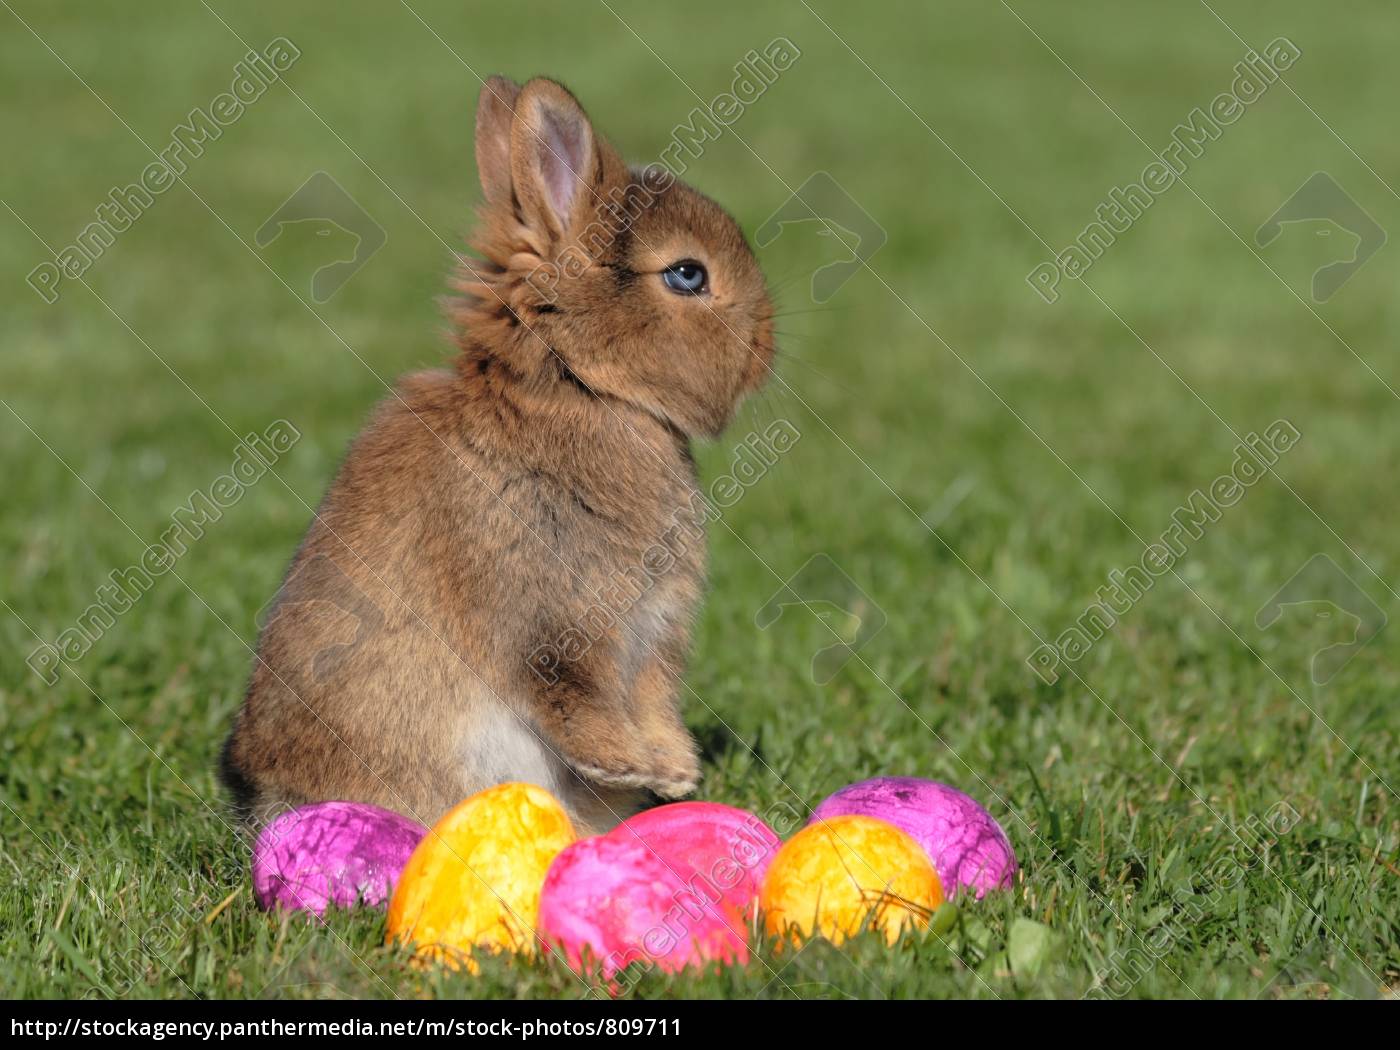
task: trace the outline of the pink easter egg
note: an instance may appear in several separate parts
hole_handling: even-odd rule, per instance
[[[617,838],[610,834],[575,842],[557,855],[546,876],[540,900],[537,930],[542,942],[562,949],[571,967],[583,971],[600,968],[605,981],[633,962],[671,973],[712,962],[747,963],[747,928],[740,913],[721,898],[710,897],[694,869],[664,860],[635,838]]]
[[[887,821],[909,834],[921,845],[934,864],[948,898],[966,886],[972,888],[979,899],[990,889],[1010,887],[1018,866],[1010,842],[998,822],[970,796],[944,784],[912,777],[878,777],[844,787],[819,804],[809,822],[841,815],[863,815]]]
[[[346,908],[359,904],[380,906],[391,894],[398,877],[427,829],[409,818],[371,804],[333,801],[311,804],[282,814],[263,828],[255,844],[252,867],[254,889],[259,905],[268,910],[278,907],[323,914],[329,905]]]
[[[705,880],[705,887],[711,897],[720,896],[742,914],[751,914],[766,870],[783,843],[774,830],[758,816],[742,809],[717,803],[692,801],[669,804],[644,811],[626,819],[608,834],[611,838],[639,840],[664,860],[692,869]]]

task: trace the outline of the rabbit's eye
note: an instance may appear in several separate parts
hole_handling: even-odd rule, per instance
[[[672,265],[662,272],[663,281],[670,290],[679,294],[697,294],[705,290],[707,283],[707,272],[701,264],[692,260],[685,260]]]

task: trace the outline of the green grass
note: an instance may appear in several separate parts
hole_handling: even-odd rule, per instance
[[[1295,613],[1262,630],[1255,611],[1314,554],[1324,553],[1395,621],[1400,563],[1396,327],[1400,253],[1390,244],[1321,305],[1306,290],[1328,244],[1295,230],[1255,254],[1253,232],[1314,170],[1327,170],[1381,225],[1400,232],[1394,105],[1400,26],[1379,0],[1340,17],[1317,4],[1211,5],[1254,46],[1286,33],[1304,52],[1282,86],[1272,86],[1090,271],[1048,306],[1025,283],[1031,268],[1074,238],[1112,187],[1137,177],[1156,150],[1177,123],[1229,86],[1245,48],[1203,5],[1012,4],[1045,44],[1000,3],[908,4],[869,14],[825,0],[813,3],[851,51],[803,6],[713,3],[702,9],[608,0],[636,36],[602,5],[411,4],[446,43],[394,3],[320,13],[287,4],[212,4],[251,45],[285,34],[304,51],[286,82],[267,93],[87,273],[47,306],[23,282],[45,248],[69,243],[112,187],[135,180],[172,128],[227,87],[245,45],[200,5],[60,6],[20,0],[13,6],[111,109],[6,11],[0,11],[0,112],[3,288],[0,675],[0,994],[74,997],[102,987],[126,996],[574,996],[581,986],[563,967],[498,961],[476,976],[420,975],[383,942],[378,914],[337,915],[327,929],[261,914],[252,902],[245,854],[229,833],[212,765],[249,671],[255,612],[271,594],[345,446],[393,377],[447,356],[434,299],[477,196],[470,137],[477,73],[561,76],[629,157],[654,158],[697,101],[727,89],[742,54],[784,34],[803,56],[689,172],[752,231],[813,171],[828,170],[889,233],[888,243],[821,309],[812,311],[805,276],[837,246],[795,226],[762,255],[789,315],[780,378],[700,460],[712,479],[743,435],[784,416],[803,439],[712,531],[712,587],[695,640],[687,718],[707,747],[702,797],[752,807],[812,805],[841,784],[879,773],[919,774],[963,786],[1006,825],[1023,867],[1014,891],[963,907],[927,936],[760,957],[746,969],[685,979],[648,976],[633,994],[658,997],[1081,996],[1131,952],[1118,993],[1142,997],[1376,997],[1400,981],[1396,622],[1324,684],[1312,683],[1308,660],[1339,628]],[[1137,562],[1183,500],[1230,468],[1236,436],[1290,419],[1303,439],[1056,685],[1042,684],[1023,663],[1038,641],[1071,625],[1110,571]],[[238,435],[282,417],[303,440],[51,688],[24,666],[28,652],[74,623],[111,570],[133,564],[181,504],[228,469]],[[329,170],[389,234],[385,247],[326,305],[305,303],[319,244],[287,235],[264,254],[250,244],[262,220],[315,169]],[[795,611],[760,631],[754,613],[815,553],[826,553],[882,608],[889,622],[829,684],[814,685],[807,666],[827,627]],[[1236,833],[1284,805],[1298,822],[1258,855],[1241,851]]]

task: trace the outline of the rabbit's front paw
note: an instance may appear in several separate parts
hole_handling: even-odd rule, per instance
[[[610,787],[639,788],[649,789],[664,798],[680,798],[694,791],[700,780],[699,764],[691,755],[683,761],[665,763],[638,763],[627,761],[604,765],[591,760],[574,759],[571,763],[576,771],[585,778]]]
[[[687,755],[684,759],[657,771],[647,786],[662,798],[673,799],[680,798],[690,794],[697,788],[701,777],[699,762],[693,755]]]
[[[662,739],[613,736],[590,741],[591,746],[580,746],[584,741],[574,739],[565,757],[579,774],[598,783],[614,787],[647,788],[666,798],[679,798],[694,791],[700,780],[700,766],[691,737],[683,729]]]
[[[694,792],[701,778],[701,769],[695,739],[678,719],[673,723],[667,724],[663,732],[658,733],[655,726],[644,740],[654,772],[649,787],[664,798],[678,798]]]

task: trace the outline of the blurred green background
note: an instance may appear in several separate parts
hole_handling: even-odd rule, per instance
[[[478,976],[415,973],[372,915],[335,916],[329,930],[257,912],[212,772],[247,677],[256,611],[271,595],[346,445],[395,376],[449,356],[436,300],[479,195],[470,141],[479,74],[553,75],[573,88],[601,130],[632,160],[653,160],[698,103],[728,89],[744,53],[786,36],[802,56],[686,173],[752,232],[814,172],[829,172],[889,238],[825,304],[812,302],[808,275],[843,252],[812,223],[793,225],[760,254],[785,313],[779,377],[700,458],[706,480],[726,469],[741,438],[784,417],[803,438],[711,531],[712,579],[691,665],[688,719],[706,746],[704,797],[762,810],[779,801],[810,806],[844,783],[882,773],[930,776],[970,791],[1004,823],[1024,867],[1014,891],[946,912],[929,935],[759,957],[745,971],[643,980],[634,995],[764,997],[1029,996],[1290,997],[1386,995],[1400,976],[1395,623],[1322,684],[1308,671],[1313,653],[1351,635],[1306,607],[1261,630],[1255,612],[1316,553],[1395,619],[1399,359],[1394,336],[1400,255],[1388,244],[1324,303],[1310,297],[1311,272],[1351,251],[1343,231],[1302,222],[1262,249],[1253,233],[1316,170],[1386,229],[1400,230],[1400,143],[1393,132],[1400,22],[1389,4],[1223,3],[639,3],[75,4],[4,0],[0,11],[1,167],[0,558],[0,991],[17,996],[571,996],[582,987],[563,967],[495,960]],[[1188,495],[1230,469],[1238,437],[1283,418],[1303,437],[1074,668],[1047,686],[1024,665],[1032,648],[1072,624],[1113,570],[1137,563]],[[180,506],[229,468],[239,436],[281,417],[303,440],[51,688],[25,667],[26,655],[77,621],[111,570],[135,563]],[[133,182],[188,114],[228,88],[236,61],[280,36],[303,51],[295,65],[51,305],[25,279],[77,235],[112,188]],[[1231,86],[1236,62],[1285,35],[1303,54],[1076,283],[1047,305],[1025,275],[1078,235],[1113,188],[1135,180],[1183,119]],[[797,610],[760,631],[755,612],[816,554],[832,559],[888,618],[829,684],[813,683],[809,665],[829,627]],[[316,170],[327,171],[387,233],[386,244],[325,304],[311,301],[310,274],[344,247],[301,227],[259,250],[254,234]],[[1298,816],[1267,848],[1239,854],[1238,830],[1279,811]]]

